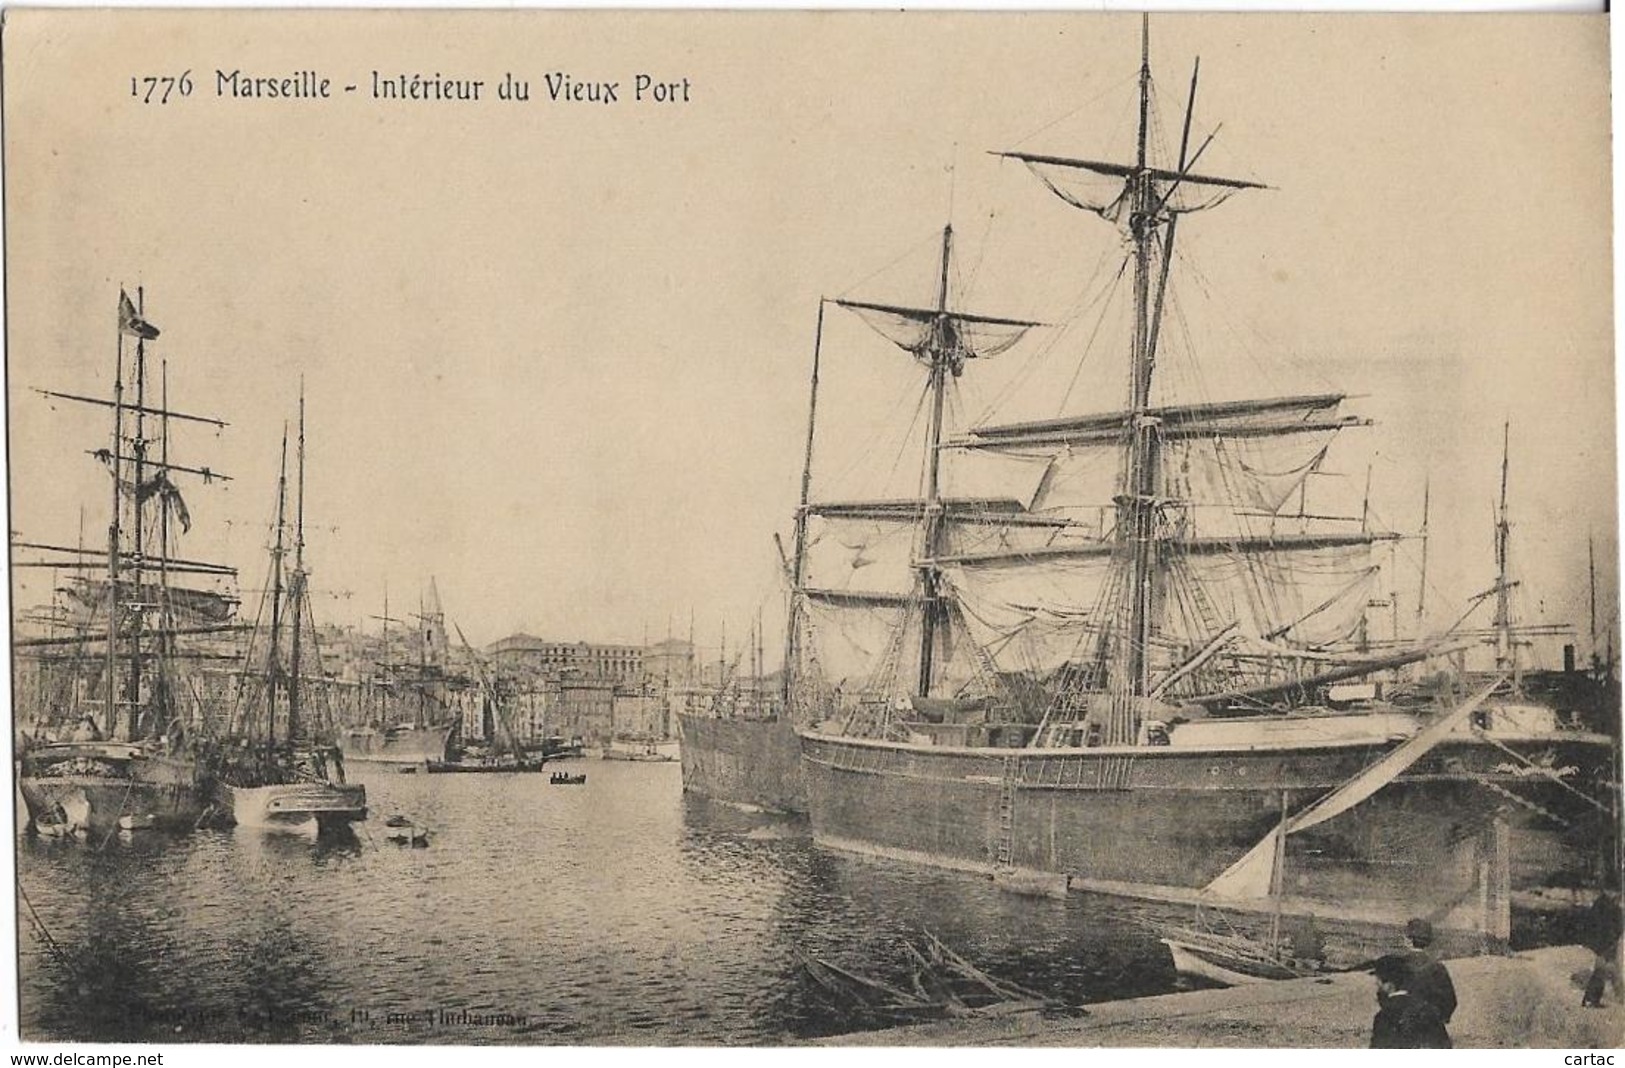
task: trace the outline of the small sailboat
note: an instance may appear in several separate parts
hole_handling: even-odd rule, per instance
[[[1227,935],[1194,929],[1187,929],[1160,939],[1170,950],[1176,972],[1227,986],[1305,977],[1320,973],[1319,968],[1272,951],[1269,946],[1239,935]]]
[[[1268,941],[1258,941],[1237,931],[1219,932],[1205,925],[1199,909],[1195,926],[1167,930],[1159,941],[1168,947],[1177,973],[1227,986],[1306,977],[1322,973],[1325,967],[1324,948],[1317,935],[1296,948],[1282,942],[1282,899],[1286,861],[1285,845],[1290,825],[1285,794],[1281,798],[1281,821],[1269,840],[1273,854],[1269,892],[1272,903]]]

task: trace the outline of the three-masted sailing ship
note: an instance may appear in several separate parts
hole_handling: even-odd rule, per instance
[[[298,431],[297,476],[290,565],[287,541],[287,443],[284,431],[268,581],[241,670],[227,736],[223,741],[218,798],[225,815],[238,826],[290,829],[332,830],[366,818],[366,787],[346,782],[342,755],[334,741],[331,717],[310,706],[311,679],[324,674],[309,596],[309,575],[304,555],[305,420],[301,394]]]
[[[182,645],[208,641],[232,632],[236,598],[217,588],[187,585],[202,580],[218,583],[235,578],[234,568],[176,555],[178,541],[192,526],[180,485],[189,477],[208,483],[230,477],[202,466],[185,466],[170,455],[170,427],[175,421],[223,429],[224,421],[169,408],[166,365],[160,368],[160,397],[152,397],[150,348],[160,332],[145,316],[141,290],[134,302],[122,290],[118,299],[115,366],[110,399],[38,389],[47,398],[111,410],[110,445],[89,452],[112,482],[106,547],[96,550],[14,540],[13,549],[41,555],[13,565],[71,573],[53,630],[70,632],[16,640],[16,654],[55,682],[38,690],[44,705],[30,711],[34,732],[19,741],[19,784],[33,828],[45,834],[161,828],[188,831],[210,815],[215,766],[207,721],[185,659]]]
[[[949,428],[947,399],[961,375],[1018,343],[1040,323],[962,311],[951,292],[953,228],[943,229],[935,302],[924,306],[836,300],[912,357],[925,373],[926,446],[916,498],[823,501],[808,496],[817,408],[817,356],[801,505],[796,517],[786,674],[814,838],[830,846],[992,874],[1059,874],[1076,887],[1174,900],[1262,901],[1286,853],[1302,894],[1445,910],[1469,897],[1501,847],[1497,819],[1538,830],[1595,808],[1611,754],[1606,735],[1514,714],[1511,672],[1405,683],[1407,666],[1433,664],[1462,644],[1452,636],[1373,644],[1364,626],[1379,549],[1398,539],[1361,516],[1322,515],[1304,506],[1304,489],[1341,433],[1367,424],[1339,393],[1217,400],[1178,397],[1181,381],[1157,372],[1169,339],[1177,236],[1187,217],[1264,186],[1197,170],[1207,143],[1190,150],[1195,73],[1175,158],[1155,159],[1148,34],[1142,42],[1136,150],[1126,163],[1007,151],[1065,203],[1114,227],[1132,303],[1122,410]],[[910,551],[894,580],[828,559],[838,529],[902,532]],[[981,457],[1040,474],[1005,496],[951,494],[950,474]],[[1539,767],[1577,769],[1566,781]]]

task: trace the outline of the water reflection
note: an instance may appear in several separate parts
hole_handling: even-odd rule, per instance
[[[796,963],[798,949],[891,981],[907,975],[901,942],[929,930],[988,971],[1070,1002],[1166,991],[1174,981],[1165,951],[1126,905],[1076,895],[1065,901],[1012,897],[980,878],[829,852],[813,845],[804,823],[683,798],[676,764],[594,763],[586,787],[550,788],[546,776],[424,776],[363,769],[372,813],[350,836],[314,837],[243,830],[79,843],[19,839],[19,878],[57,948],[30,926],[22,937],[23,1028],[31,1039],[487,1043],[763,1043],[846,1030],[864,1023],[821,1000]],[[384,820],[401,814],[430,829],[428,849],[391,844]]]

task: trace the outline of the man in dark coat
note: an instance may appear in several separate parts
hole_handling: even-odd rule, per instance
[[[1621,978],[1619,968],[1619,955],[1622,926],[1620,898],[1612,888],[1605,888],[1595,900],[1585,922],[1585,946],[1595,955],[1594,966],[1585,988],[1582,1003],[1583,1007],[1601,1007],[1605,984],[1611,983],[1617,998],[1621,993]]]
[[[1433,932],[1431,924],[1426,919],[1416,918],[1407,922],[1405,933],[1412,949],[1403,956],[1411,971],[1407,986],[1412,994],[1433,1003],[1442,1024],[1448,1024],[1457,1006],[1457,996],[1448,971],[1432,950]]]
[[[1410,963],[1405,956],[1389,955],[1376,960],[1374,970],[1378,983],[1377,997],[1380,1008],[1373,1020],[1370,1047],[1390,1049],[1403,1048],[1452,1048],[1452,1042],[1436,1005],[1407,988],[1413,973]]]

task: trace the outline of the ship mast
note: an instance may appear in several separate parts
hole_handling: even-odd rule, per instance
[[[141,497],[146,470],[145,407],[145,339],[138,336],[136,344],[135,367],[136,404],[135,409],[135,432],[131,442],[133,497],[133,585],[131,606],[134,610],[131,632],[130,689],[126,727],[126,737],[133,741],[140,737],[140,716],[142,708],[142,631],[145,624],[144,583],[145,566],[143,508]],[[138,286],[136,306],[137,316],[142,313],[144,302],[144,289]]]
[[[936,560],[940,553],[943,509],[940,493],[940,477],[942,422],[947,380],[956,344],[952,322],[947,315],[948,285],[952,251],[952,223],[944,225],[935,321],[932,326],[929,383],[932,407],[926,447],[924,509],[922,524],[922,548],[918,571],[921,590],[922,610],[917,696],[929,696],[932,682],[937,625],[944,618],[939,589],[940,574]]]
[[[931,306],[922,308],[840,299],[835,302],[848,310],[881,317],[904,330],[901,336],[876,327],[877,331],[927,365],[931,405],[922,478],[922,499],[903,502],[860,502],[839,506],[803,505],[803,515],[816,514],[917,519],[920,524],[919,558],[914,565],[922,614],[918,675],[912,691],[923,697],[930,694],[933,681],[938,630],[949,618],[940,580],[948,504],[941,495],[941,455],[943,447],[943,416],[949,377],[960,377],[968,360],[998,354],[1040,323],[967,313],[948,307],[953,243],[952,223],[943,227],[936,299]],[[980,347],[967,332],[974,328],[1009,332],[1006,340]],[[883,604],[892,600],[888,595],[859,594]]]
[[[1164,409],[1152,406],[1155,365],[1179,215],[1215,206],[1237,190],[1264,188],[1260,183],[1191,172],[1215,136],[1211,132],[1193,154],[1189,144],[1199,69],[1193,71],[1176,167],[1169,171],[1150,160],[1152,85],[1148,17],[1142,16],[1136,145],[1132,164],[1008,151],[994,154],[1023,162],[1063,201],[1115,223],[1126,222],[1133,249],[1133,318],[1128,409],[1103,419],[1068,418],[977,429],[960,446],[998,449],[1037,444],[1048,446],[1115,446],[1125,450],[1124,479],[1117,498],[1112,555],[1122,562],[1125,610],[1117,626],[1100,636],[1095,670],[1106,669],[1111,710],[1100,742],[1129,745],[1137,736],[1140,707],[1154,692],[1149,651],[1162,606],[1165,558],[1171,547],[1195,547],[1196,540],[1163,532],[1162,440],[1169,434],[1180,439],[1237,432],[1294,433],[1351,424],[1261,422],[1255,427],[1222,421],[1230,416],[1261,416],[1292,402],[1285,399],[1210,406],[1212,423],[1206,426],[1202,407]],[[1054,175],[1080,172],[1121,181],[1117,196],[1095,199],[1068,186],[1068,180]],[[1204,204],[1174,200],[1181,190],[1207,198]],[[1341,396],[1308,399],[1316,410],[1337,403]],[[1064,688],[1058,700],[1067,703],[1074,688]],[[1165,424],[1172,415],[1182,423],[1170,431]],[[1363,531],[1358,540],[1375,540]]]
[[[190,467],[169,462],[168,431],[170,418],[225,428],[223,420],[168,409],[166,368],[160,408],[145,404],[146,341],[158,339],[160,331],[142,317],[143,291],[138,288],[138,306],[121,288],[118,301],[113,392],[111,399],[38,388],[34,391],[48,398],[110,409],[113,414],[111,448],[86,451],[108,469],[113,479],[105,567],[107,579],[102,728],[104,737],[137,740],[141,732],[142,637],[148,632],[142,615],[148,608],[158,608],[163,622],[152,633],[160,662],[157,683],[161,710],[168,707],[167,682],[162,672],[173,649],[172,635],[184,632],[173,626],[168,577],[175,571],[234,578],[234,568],[193,560],[172,560],[167,508],[180,499],[168,473],[178,471],[224,481],[231,477],[204,467]],[[14,541],[13,548],[41,550],[50,554],[71,554],[75,560],[14,561],[14,566],[89,569],[104,565],[92,563],[82,545],[75,547]],[[155,563],[146,560],[143,522],[144,495],[156,498],[160,511],[159,549]],[[130,638],[130,672],[126,690],[128,714],[120,717],[120,640]],[[125,336],[136,338],[133,402],[125,399]],[[160,458],[149,459],[145,417],[160,419]],[[151,606],[143,600],[144,571],[159,572],[159,598]],[[130,501],[130,521],[135,528],[130,551],[123,550],[126,538],[125,499]],[[134,576],[129,599],[120,595],[126,569]],[[133,618],[126,632],[121,632],[121,608],[130,608]],[[126,439],[126,412],[136,417],[132,435]],[[159,472],[151,484],[143,484],[148,471]],[[80,632],[72,641],[82,644],[89,635]],[[168,726],[166,718],[155,721],[160,728]]]
[[[1158,576],[1155,539],[1158,511],[1157,492],[1159,449],[1155,422],[1147,418],[1154,367],[1154,354],[1150,346],[1149,281],[1153,243],[1157,232],[1154,180],[1147,170],[1147,153],[1150,83],[1148,19],[1142,18],[1142,62],[1139,74],[1139,118],[1135,172],[1130,179],[1133,203],[1130,226],[1135,248],[1132,414],[1132,438],[1128,466],[1128,498],[1121,528],[1129,532],[1131,559],[1130,579],[1131,615],[1127,644],[1126,681],[1130,695],[1144,697],[1150,690],[1147,651],[1153,625],[1153,608]],[[1132,727],[1121,732],[1132,735]]]
[[[294,566],[289,583],[289,604],[293,614],[290,655],[290,680],[288,690],[288,725],[287,734],[290,744],[296,743],[300,716],[301,668],[301,634],[306,605],[307,579],[303,563],[304,536],[303,527],[305,471],[304,390],[301,382],[298,431]]]
[[[113,405],[114,410],[111,461],[113,494],[108,536],[108,608],[105,677],[104,733],[108,738],[116,737],[119,719],[117,698],[118,594],[120,559],[122,553],[121,530],[123,459],[122,445],[124,406],[123,397],[124,386],[123,371],[125,324],[123,310],[127,298],[121,289],[118,323]]]
[[[381,684],[378,688],[379,692],[379,723],[384,726],[388,726],[390,710],[389,693],[392,686],[392,667],[390,658],[391,652],[388,627],[390,622],[387,576],[384,581],[383,598],[383,614],[377,618],[381,623],[381,635],[383,660],[381,665],[382,671]]]
[[[794,537],[794,554],[791,572],[791,585],[781,686],[782,706],[787,717],[792,714],[793,667],[799,645],[801,612],[798,597],[805,580],[808,507],[810,502],[811,474],[815,434],[821,349],[825,307],[827,302],[821,298],[818,311],[811,377],[804,462],[801,478],[799,503],[795,518]],[[690,653],[692,657],[692,633],[690,639]]]
[[[1427,589],[1427,574],[1429,535],[1430,493],[1430,475],[1424,479],[1424,491],[1420,532],[1420,565],[1416,611],[1416,625],[1418,634],[1423,632]]]
[[[167,500],[160,493],[158,502],[159,536],[159,584],[158,588],[159,632],[158,690],[155,705],[159,713],[157,724],[159,736],[167,734],[172,702],[170,679],[175,649],[168,567],[170,551],[170,509]],[[160,417],[160,470],[167,470],[169,459],[169,414],[167,360],[161,360],[160,403],[163,413]]]
[[[1503,462],[1501,472],[1500,494],[1495,533],[1495,555],[1497,571],[1494,626],[1496,645],[1496,668],[1498,672],[1510,673],[1515,687],[1521,686],[1521,682],[1513,632],[1508,552],[1510,529],[1507,504],[1510,424],[1506,423],[1503,429]]]
[[[1594,537],[1588,534],[1588,572],[1589,636],[1590,658],[1593,677],[1598,677],[1599,658],[1597,644],[1596,589],[1596,575],[1594,545]]]
[[[274,545],[272,549],[272,590],[270,634],[268,645],[266,710],[267,723],[266,742],[268,754],[274,751],[276,733],[275,728],[276,698],[280,673],[281,612],[283,596],[283,571],[286,490],[286,456],[287,434],[285,425],[283,433],[278,488],[278,495]]]

